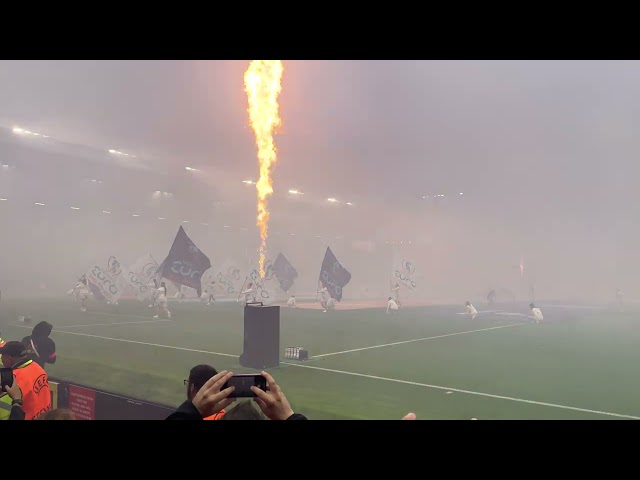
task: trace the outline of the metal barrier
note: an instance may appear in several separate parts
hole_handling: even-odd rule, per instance
[[[102,390],[72,382],[57,379],[49,377],[49,382],[52,398],[52,408],[66,408],[72,411],[78,420],[164,420],[171,413],[175,411],[175,407],[145,401]]]

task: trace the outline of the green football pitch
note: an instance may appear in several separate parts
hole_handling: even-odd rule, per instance
[[[475,321],[461,314],[463,306],[441,306],[406,308],[391,316],[382,309],[346,310],[326,313],[310,309],[281,309],[281,348],[301,345],[310,351],[310,361],[281,360],[281,366],[269,370],[283,389],[294,409],[312,419],[398,419],[412,411],[421,419],[640,419],[640,385],[637,380],[637,366],[640,359],[640,312],[629,309],[623,312],[605,308],[542,304],[545,324],[531,324],[525,304],[482,306]],[[21,340],[39,320],[52,322],[59,361],[46,369],[51,376],[155,402],[176,405],[185,399],[184,380],[192,366],[203,363],[238,373],[250,372],[237,361],[243,345],[243,308],[235,302],[211,305],[171,302],[172,320],[152,319],[153,311],[137,301],[123,301],[118,307],[89,301],[89,311],[83,314],[70,297],[61,299],[3,300],[0,304],[0,330],[5,340]],[[21,324],[18,317],[26,315],[33,319],[30,325]]]

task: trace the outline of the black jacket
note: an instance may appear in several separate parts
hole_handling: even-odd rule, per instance
[[[10,417],[9,415],[8,420],[25,420],[25,412],[20,405],[13,405],[10,412]]]
[[[175,411],[166,418],[166,420],[203,420],[203,417],[197,409],[189,399],[180,405]],[[295,413],[286,420],[308,420],[304,415]]]

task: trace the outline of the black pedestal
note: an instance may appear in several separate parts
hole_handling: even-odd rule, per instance
[[[250,304],[244,307],[244,341],[243,352],[240,358],[240,364],[245,367],[252,368],[260,370],[279,366],[280,354],[280,306],[270,306],[252,305]]]

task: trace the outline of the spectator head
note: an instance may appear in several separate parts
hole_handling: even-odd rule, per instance
[[[0,349],[0,354],[2,357],[2,362],[3,366],[7,368],[11,368],[27,356],[27,352],[25,346],[21,342],[17,341],[9,341],[4,344]]]
[[[53,326],[49,323],[45,321],[41,321],[33,327],[32,334],[32,338],[46,338],[50,336]]]
[[[259,410],[253,406],[253,402],[246,400],[241,402],[236,406],[230,410],[227,411],[224,416],[221,417],[220,420],[268,420],[268,418]]]
[[[75,415],[70,410],[61,408],[50,410],[42,414],[35,418],[35,420],[76,420]]]
[[[197,365],[190,370],[189,378],[184,382],[187,386],[187,398],[192,401],[197,393],[207,381],[218,373],[215,368],[209,365]]]

